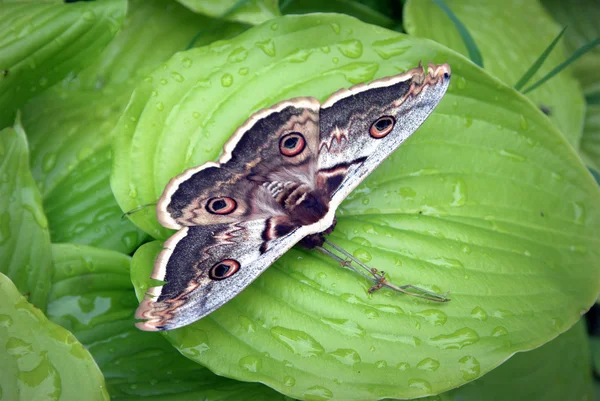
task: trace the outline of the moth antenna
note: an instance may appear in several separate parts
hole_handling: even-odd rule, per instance
[[[149,206],[156,205],[157,203],[157,201],[150,203],[142,205],[141,205],[122,214],[121,219],[123,220],[128,216],[132,214],[140,211],[145,208]]]
[[[373,293],[385,286],[393,290],[404,294],[437,302],[447,302],[451,300],[446,294],[439,294],[410,284],[398,286],[388,281],[385,276],[385,272],[374,268],[369,267],[339,246],[324,238],[324,244],[326,244],[344,256],[344,258],[340,257],[322,246],[316,247],[316,250],[330,257],[339,262],[342,267],[345,267],[376,283],[369,289],[369,293]],[[352,264],[353,262],[360,267],[363,271],[359,270]]]

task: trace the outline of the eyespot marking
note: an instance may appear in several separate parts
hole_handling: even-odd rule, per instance
[[[209,277],[213,280],[222,280],[230,277],[238,271],[240,267],[240,263],[238,261],[231,259],[226,259],[217,263],[210,269],[209,273]]]
[[[279,145],[280,151],[284,156],[291,157],[295,156],[301,153],[304,149],[306,145],[306,142],[303,135],[298,132],[291,132],[291,133],[284,135],[280,138]]]
[[[369,134],[376,139],[380,139],[384,137],[390,133],[395,125],[395,119],[390,116],[382,116],[372,124],[369,130]]]
[[[227,197],[216,197],[208,200],[206,205],[206,209],[209,213],[213,214],[222,215],[226,215],[232,213],[237,207],[237,202],[233,198]]]

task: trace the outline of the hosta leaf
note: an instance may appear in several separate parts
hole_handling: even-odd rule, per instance
[[[539,401],[558,400],[593,400],[593,392],[589,348],[589,343],[584,323],[581,321],[573,327],[550,342],[532,351],[517,354],[499,367],[481,378],[449,392],[422,400],[433,401],[496,401],[519,400]],[[462,364],[468,369],[478,369],[466,358]]]
[[[21,293],[27,296],[28,300],[39,308],[45,310],[50,287],[49,280],[51,276],[50,239],[48,231],[48,222],[43,210],[40,194],[29,169],[29,152],[26,135],[18,119],[15,126],[0,131],[0,195],[0,254],[0,272],[6,274],[15,284]]]
[[[598,171],[600,171],[600,105],[588,105],[587,107],[583,135],[581,142],[581,153],[588,165]]]
[[[542,3],[558,23],[569,27],[566,32],[565,36],[566,48],[570,53],[592,41],[600,37],[600,24],[597,23],[600,19],[600,8],[598,2],[594,0],[581,0],[577,2],[577,6],[571,6],[568,2],[564,2],[559,0],[542,0]],[[574,64],[575,77],[581,82],[584,92],[589,93],[600,91],[600,51],[599,45],[595,49],[586,54]]]
[[[562,29],[546,12],[537,0],[524,2],[513,0],[505,2],[486,2],[472,3],[456,0],[446,0],[446,3],[470,32],[482,53],[485,65],[485,69],[512,87],[524,74]],[[584,112],[584,99],[576,80],[567,69],[527,95],[538,107],[544,107],[550,110],[550,119],[554,121],[574,148],[578,150]],[[421,1],[408,0],[404,9],[404,25],[407,32],[413,35],[432,39],[466,55],[466,49],[458,33],[445,14],[431,0]],[[566,54],[563,43],[558,44],[529,83],[535,83],[565,59]]]
[[[221,400],[239,401],[250,400],[283,400],[283,396],[260,384],[236,382],[232,380],[216,376],[208,370],[184,357],[178,352],[159,334],[143,332],[134,327],[133,312],[137,303],[129,275],[130,257],[119,253],[91,247],[68,244],[53,244],[52,249],[55,269],[48,311],[50,319],[70,329],[81,342],[87,347],[98,363],[106,378],[106,384],[112,399],[196,400],[216,401]]]
[[[346,14],[357,18],[364,22],[390,28],[397,24],[391,16],[382,13],[366,5],[354,0],[332,0],[325,2],[318,0],[293,0],[285,2],[285,8],[282,3],[281,11],[285,14],[304,14],[318,12],[326,12]]]
[[[485,374],[516,352],[535,348],[569,328],[596,299],[600,285],[598,263],[600,190],[583,164],[551,122],[523,96],[447,48],[427,40],[405,36],[340,15],[320,15],[280,17],[228,41],[180,53],[152,74],[152,81],[139,85],[116,128],[115,159],[111,184],[124,210],[157,200],[170,178],[191,166],[215,159],[231,133],[254,111],[291,97],[311,95],[323,100],[339,88],[404,71],[422,61],[448,62],[454,70],[450,90],[427,122],[341,205],[333,240],[373,266],[386,270],[393,282],[451,292],[452,301],[444,306],[384,291],[369,295],[370,283],[315,252],[292,249],[254,283],[225,306],[199,322],[168,334],[167,338],[185,355],[207,366],[216,373],[246,381],[260,381],[294,398],[363,400],[387,397],[407,398],[439,393]],[[138,290],[144,292],[159,244],[136,251],[133,275]],[[132,216],[134,221],[157,238],[165,239],[171,233],[160,227],[151,207]],[[464,357],[480,368],[475,375],[461,363]],[[173,73],[181,74],[183,82],[172,80]],[[193,67],[185,68],[185,60],[193,60]]]
[[[117,32],[124,16],[127,5],[126,0],[108,0],[99,2],[79,2],[73,4],[7,1],[0,3],[0,87],[0,128],[10,125],[14,119],[14,112],[25,103],[27,99],[51,86],[69,74],[76,73],[96,58]]]
[[[104,379],[98,367],[89,353],[70,332],[48,320],[40,310],[26,301],[20,294],[12,282],[0,272],[0,350],[0,358],[2,369],[0,384],[2,399],[14,401],[48,400],[59,401],[81,400],[92,401],[109,399],[104,384]]]
[[[258,24],[280,15],[278,0],[177,0],[192,11],[216,18],[223,18],[231,21],[235,21],[250,24]]]
[[[174,53],[185,48],[202,26],[209,23],[211,19],[193,13],[177,3],[154,0],[150,1],[131,1],[129,11],[122,30],[101,55],[100,59],[76,77],[54,87],[29,102],[24,110],[24,123],[31,139],[33,173],[42,190],[53,241],[86,244],[131,253],[144,240],[144,234],[128,221],[121,218],[123,213],[114,199],[109,182],[111,159],[110,151],[111,131],[127,103],[136,82]],[[240,29],[239,25],[227,23],[221,29],[201,38],[198,43],[209,43],[222,35],[229,35]]]

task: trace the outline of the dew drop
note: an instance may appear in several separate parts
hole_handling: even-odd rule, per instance
[[[361,41],[355,39],[351,39],[353,40],[348,40],[340,42],[339,41],[338,48],[343,55],[349,58],[355,59],[361,57],[363,53],[363,46]]]
[[[475,307],[471,312],[471,317],[478,320],[483,321],[487,320],[488,316],[484,309],[483,309],[480,307]]]
[[[184,76],[177,72],[171,72],[171,75],[172,77],[175,81],[180,83],[184,81]]]
[[[462,348],[473,344],[479,341],[479,335],[472,329],[465,327],[454,332],[450,334],[437,336],[430,339],[429,343],[441,349],[462,349]]]
[[[513,316],[513,313],[507,310],[497,309],[499,310],[497,310],[493,312],[493,316],[497,317],[498,318],[502,318],[509,317]]]
[[[324,53],[330,53],[331,50],[329,46],[323,46],[319,48],[321,49],[320,50]]]
[[[459,364],[461,373],[464,379],[468,380],[472,380],[476,378],[480,375],[480,365],[479,361],[475,358],[471,356],[466,356],[458,360]]]
[[[273,23],[274,24],[271,24],[270,28],[272,29],[270,30],[276,31],[278,29],[278,25],[277,23]]]
[[[579,202],[573,202],[572,204],[574,209],[574,213],[575,219],[574,217],[574,222],[578,224],[583,224],[585,221],[586,216],[585,209],[583,204]]]
[[[18,376],[19,381],[26,386],[18,386],[23,390],[19,395],[21,399],[44,399],[57,401],[61,398],[62,390],[60,375],[57,369],[50,361],[47,356],[47,350],[41,353],[41,359],[38,365],[32,369],[27,371],[23,370],[19,371]],[[35,392],[35,395],[29,392]]]
[[[440,258],[435,258],[427,260],[428,262],[438,266],[450,268],[463,268],[464,266],[460,260],[442,257],[438,257]]]
[[[273,40],[274,39],[267,39],[267,40],[259,42],[256,43],[256,46],[260,48],[267,56],[274,57],[276,54],[275,44]]]
[[[224,87],[228,87],[232,85],[233,83],[233,77],[231,74],[227,73],[221,77],[221,85]]]
[[[361,202],[362,204],[366,206],[367,205],[370,203],[370,199],[368,197],[364,197]]]
[[[440,362],[434,359],[430,358],[426,358],[422,360],[415,366],[419,369],[426,371],[433,372],[437,370],[440,366]]]
[[[492,336],[495,337],[503,336],[508,334],[508,330],[505,327],[499,326],[495,328],[494,328],[491,333]]]
[[[283,380],[283,384],[287,387],[293,387],[295,384],[295,378],[291,376],[285,376]]]
[[[57,154],[53,152],[49,153],[46,153],[43,157],[42,164],[42,168],[45,174],[49,172],[55,167],[57,159]]]
[[[526,131],[529,127],[528,121],[524,115],[521,115],[519,118],[519,124],[522,130]]]
[[[339,58],[337,57],[333,57],[332,60],[333,64],[337,64],[339,62]]]
[[[244,67],[242,68],[240,68],[238,72],[240,74],[238,75],[244,76],[248,74],[249,70],[248,68]]]
[[[161,85],[165,85],[169,82],[167,80],[163,78],[164,79],[160,79],[160,81],[159,81]]]
[[[307,60],[311,53],[311,51],[307,49],[299,49],[299,50],[292,54],[287,57],[287,61],[288,60],[293,63],[299,63],[304,62]]]
[[[157,110],[160,111],[164,110],[164,104],[161,102],[157,102],[155,107],[156,107]]]
[[[368,319],[375,319],[379,317],[379,313],[373,309],[367,308],[363,310],[365,311],[364,312]]]
[[[453,191],[452,195],[453,199],[451,206],[456,207],[464,206],[466,202],[467,198],[467,190],[465,182],[461,179],[458,179],[453,186]]]
[[[429,382],[426,381],[421,379],[410,379],[408,382],[409,387],[412,388],[418,389],[428,393],[432,391],[432,388]]]
[[[128,249],[132,249],[136,246],[135,245],[139,243],[138,233],[135,231],[131,231],[123,234],[121,238],[121,243]]]
[[[383,360],[380,360],[375,362],[375,367],[379,369],[387,368],[388,364],[387,361]]]
[[[249,372],[255,373],[259,371],[262,367],[262,363],[260,359],[252,355],[241,358],[238,362],[238,365],[243,369]]]
[[[352,237],[352,242],[356,243],[362,246],[371,247],[372,245],[366,238],[358,236],[357,236],[353,238]]]
[[[324,350],[321,344],[319,343],[312,337],[305,332],[296,330],[289,329],[279,326],[274,326],[270,331],[272,336],[292,351],[293,353],[302,357],[307,357],[320,355],[324,353]]]
[[[1,316],[0,314],[0,327],[8,328],[9,327],[12,325],[13,321],[11,317],[7,315],[2,314]]]
[[[33,352],[33,346],[29,343],[22,340],[18,338],[13,337],[9,337],[5,344],[5,349],[8,354],[16,358],[20,358],[32,352]]]
[[[463,77],[461,76],[456,80],[457,84],[457,88],[463,90],[461,89],[465,89],[467,85],[466,79]]]
[[[335,33],[338,34],[339,34],[341,29],[340,30],[340,25],[337,23],[331,23],[330,25]]]
[[[194,112],[193,111],[192,116],[194,119],[198,119],[200,117],[200,113],[198,112]]]
[[[182,58],[182,63],[183,67],[188,68],[190,68],[192,66],[193,62],[190,58],[184,58],[183,60]]]
[[[313,386],[307,389],[307,391],[303,394],[306,401],[325,401],[330,399],[333,397],[333,393],[328,389],[322,386]]]
[[[239,48],[234,49],[229,55],[227,59],[229,63],[235,63],[244,61],[247,57],[248,56],[248,52],[246,48],[242,47],[237,47]]]
[[[559,329],[559,330],[563,329],[564,325],[562,319],[558,318],[553,318],[551,321],[552,325],[555,329]]]
[[[130,189],[128,194],[130,198],[137,198],[138,194],[137,190],[133,184],[130,184]]]
[[[358,248],[353,252],[353,256],[360,260],[361,262],[366,263],[367,263],[372,260],[372,256],[366,249],[362,248]]]
[[[90,10],[87,10],[82,14],[82,18],[86,21],[87,21],[91,22],[96,20],[96,16],[94,12]]]
[[[504,149],[501,149],[499,152],[500,155],[508,158],[515,161],[522,162],[526,160],[526,157],[523,156],[515,152]]]
[[[414,199],[417,194],[415,190],[409,187],[403,187],[398,190],[398,191],[401,197],[402,197],[405,199]]]
[[[426,321],[434,326],[441,326],[445,324],[447,320],[447,315],[443,312],[439,310],[433,309],[429,309],[414,314],[425,319]]]
[[[378,41],[373,42],[372,46],[375,51],[382,59],[387,60],[392,57],[401,55],[405,53],[410,47],[410,43],[404,38],[400,38],[394,37],[389,39]]]
[[[400,362],[399,364],[398,362],[397,369],[398,369],[402,371],[405,371],[410,368],[410,364],[406,362]]]
[[[361,362],[360,356],[357,351],[350,349],[338,349],[328,354],[330,355],[341,363],[345,365],[352,366],[356,364]]]

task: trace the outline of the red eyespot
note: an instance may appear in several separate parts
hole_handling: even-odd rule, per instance
[[[304,150],[306,143],[304,138],[302,134],[298,132],[292,132],[281,137],[279,143],[280,151],[284,156],[291,157],[295,156],[299,154]]]
[[[227,197],[216,197],[210,199],[207,203],[206,208],[208,212],[212,214],[225,215],[232,213],[237,207],[237,203],[233,198]]]
[[[217,263],[210,269],[209,273],[209,277],[214,280],[222,280],[230,277],[238,271],[240,267],[240,263],[238,261],[231,259],[226,259]]]
[[[390,116],[383,116],[374,122],[371,126],[369,130],[370,135],[374,138],[379,139],[384,137],[391,132],[395,124],[395,119]]]

